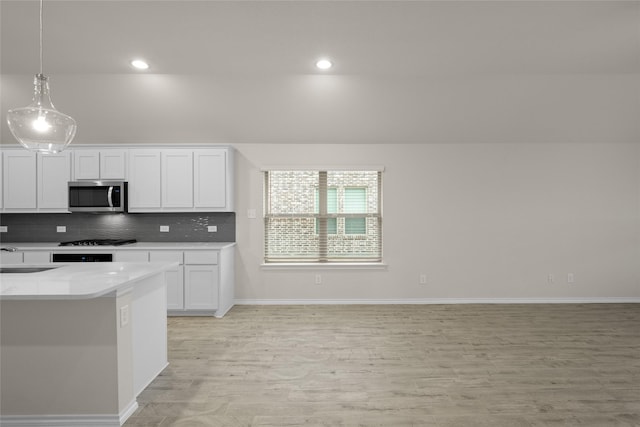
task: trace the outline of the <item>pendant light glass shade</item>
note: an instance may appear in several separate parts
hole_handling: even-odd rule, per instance
[[[56,110],[50,98],[48,78],[42,74],[36,74],[34,80],[34,93],[33,102],[27,107],[8,110],[7,121],[10,131],[22,146],[32,151],[51,153],[57,153],[65,149],[70,143],[75,135],[77,127],[75,120],[71,117]]]
[[[34,95],[32,103],[26,107],[9,110],[7,114],[7,121],[10,131],[22,146],[32,151],[48,153],[57,153],[65,149],[74,138],[77,128],[75,120],[71,117],[56,110],[50,98],[48,79],[43,73],[43,0],[40,0],[39,10],[40,60],[40,73],[35,75],[34,82]]]

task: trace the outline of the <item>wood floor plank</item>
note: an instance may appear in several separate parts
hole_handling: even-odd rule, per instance
[[[140,407],[124,426],[388,426],[640,426],[640,304],[552,304],[548,305],[472,305],[236,306],[223,318],[173,317],[168,320],[170,365],[139,397]]]

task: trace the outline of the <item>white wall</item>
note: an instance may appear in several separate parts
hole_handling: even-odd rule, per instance
[[[405,300],[428,301],[442,299],[533,300],[601,300],[619,298],[640,300],[640,144],[416,144],[336,145],[236,144],[237,239],[236,298],[240,302],[250,300]],[[384,165],[384,259],[389,267],[383,271],[339,270],[270,270],[261,268],[263,243],[261,167],[272,165]],[[258,219],[248,219],[246,211],[251,208],[258,209]],[[428,285],[418,285],[419,273],[428,274]],[[322,274],[322,285],[313,284],[316,273]],[[575,283],[567,284],[567,273],[575,273]],[[555,274],[555,283],[548,283],[549,273]]]

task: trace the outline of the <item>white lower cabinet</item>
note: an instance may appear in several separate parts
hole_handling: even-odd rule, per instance
[[[149,262],[149,251],[116,251],[114,255],[114,262]]]
[[[178,266],[176,269],[164,272],[167,282],[167,310],[180,310],[184,309],[184,293],[183,284],[184,282],[183,251],[168,251],[160,250],[158,251],[150,251],[149,256],[149,262],[177,262]]]
[[[184,292],[185,290],[184,306],[185,310],[218,310],[218,286],[219,270],[217,265],[185,265],[185,271]]]
[[[0,253],[0,264],[23,264],[24,254],[23,252],[7,252],[3,251],[1,252]]]
[[[2,251],[4,252],[0,252],[0,264],[47,264],[51,262],[51,252],[47,251],[24,251],[8,252]]]
[[[178,264],[175,268],[165,272],[167,287],[167,309],[169,315],[187,316],[192,315],[213,315],[221,318],[234,304],[234,280],[235,262],[234,245],[230,244],[214,250],[209,249],[189,250],[185,248],[181,250],[161,249],[146,250],[140,249],[119,249],[111,251],[114,262],[169,262]],[[19,250],[15,252],[0,252],[0,264],[46,264],[51,262],[52,252],[43,250]],[[95,247],[74,247],[74,252],[96,253]]]
[[[218,251],[185,251],[184,256],[185,267],[184,282],[184,310],[217,310],[219,301],[219,272],[218,263],[219,255]]]
[[[195,313],[200,314],[208,314],[216,312],[219,308],[219,297],[220,277],[218,265],[219,251],[181,251],[159,250],[146,251],[130,250],[117,250],[114,256],[114,262],[171,262],[179,264],[176,268],[165,273],[167,284],[167,308],[170,314],[186,315]]]
[[[180,265],[176,270],[166,271],[165,274],[167,282],[167,310],[184,310],[184,266]]]
[[[167,307],[169,315],[213,315],[220,318],[233,306],[234,290],[234,258],[233,247],[220,250],[186,250],[182,251],[160,250],[149,251],[149,262],[178,262],[178,268],[166,272],[167,286]]]
[[[28,251],[24,253],[24,264],[44,264],[51,263],[51,252],[47,251]]]

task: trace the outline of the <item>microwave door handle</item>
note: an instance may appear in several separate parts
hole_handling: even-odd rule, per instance
[[[110,209],[111,208],[115,207],[113,205],[112,195],[114,186],[110,186],[108,190],[107,198]]]

